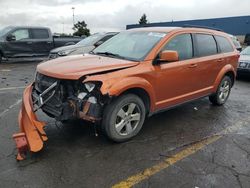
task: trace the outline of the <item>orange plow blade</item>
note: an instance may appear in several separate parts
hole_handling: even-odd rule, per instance
[[[23,96],[22,106],[20,111],[19,114],[19,121],[20,133],[15,134],[14,133],[13,138],[16,144],[17,150],[18,148],[17,160],[21,160],[25,159],[27,151],[36,152],[40,151],[43,147],[43,142],[47,140],[48,139],[45,132],[44,132],[43,128],[46,124],[43,122],[38,121],[36,115],[33,110],[33,104],[31,95],[33,86],[29,85],[24,91]]]

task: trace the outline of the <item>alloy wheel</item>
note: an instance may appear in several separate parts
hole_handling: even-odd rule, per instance
[[[221,85],[219,91],[219,97],[222,102],[224,102],[226,99],[227,101],[227,99],[229,95],[230,89],[230,85],[229,81],[225,80]]]
[[[118,134],[123,136],[128,135],[129,135],[135,131],[140,121],[141,117],[141,113],[140,109],[138,105],[134,103],[129,103],[124,106],[118,111],[115,124],[115,129]]]

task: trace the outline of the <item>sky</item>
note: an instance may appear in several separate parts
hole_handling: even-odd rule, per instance
[[[51,28],[53,33],[72,33],[73,21],[73,15],[72,7],[75,7],[75,22],[84,20],[92,33],[107,31],[117,31],[124,30],[127,24],[136,24],[144,12],[145,13],[149,22],[163,22],[175,20],[181,20],[198,19],[224,17],[250,15],[250,0],[177,0],[0,0],[0,28],[11,25],[40,26],[46,26]]]

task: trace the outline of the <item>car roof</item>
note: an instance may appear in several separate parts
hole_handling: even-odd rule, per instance
[[[48,29],[49,31],[49,28],[48,27],[36,26],[7,26],[13,28],[14,29],[18,29],[22,28],[27,29]]]
[[[137,28],[126,30],[129,31],[140,31],[157,32],[166,32],[166,33],[174,31],[189,31],[202,32],[213,33],[211,34],[225,35],[223,36],[227,35],[227,34],[221,31],[215,30],[208,28],[189,27],[143,27],[141,28]]]
[[[149,31],[154,32],[168,32],[181,28],[179,27],[143,27],[141,28],[136,28],[127,30],[130,31],[147,31],[151,32]]]

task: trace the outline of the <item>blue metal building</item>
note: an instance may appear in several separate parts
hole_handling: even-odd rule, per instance
[[[221,18],[205,19],[193,20],[179,21],[165,22],[151,23],[144,25],[135,24],[127,25],[126,28],[128,29],[142,27],[162,27],[166,26],[175,27],[181,27],[185,25],[191,25],[204,26],[216,28],[223,30],[225,32],[230,33],[230,34],[239,36],[241,35],[245,35],[250,32],[250,16],[240,16],[238,17],[229,17]]]

